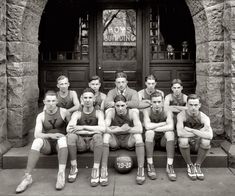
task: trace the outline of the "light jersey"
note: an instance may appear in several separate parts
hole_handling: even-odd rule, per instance
[[[111,126],[117,126],[121,127],[122,125],[127,124],[131,127],[135,126],[133,124],[133,119],[132,121],[129,117],[129,109],[127,109],[127,113],[124,115],[118,115],[115,109],[115,114],[113,119],[112,119],[110,127]],[[114,134],[120,135],[120,133],[116,133]],[[123,133],[126,134],[130,134],[128,133]]]
[[[54,133],[59,133],[66,134],[65,127],[66,129],[66,124],[65,120],[61,117],[60,110],[59,106],[55,114],[48,114],[45,110],[44,113],[43,130],[42,132],[45,133],[53,132]]]
[[[58,99],[58,103],[57,106],[60,107],[67,109],[69,109],[73,107],[74,106],[72,98],[70,96],[71,91],[69,89],[67,96],[63,98],[63,97],[60,96],[59,92],[57,92]]]
[[[171,97],[170,104],[168,105],[181,106],[185,106],[186,104],[185,100],[184,102],[184,97],[182,93],[181,94],[179,97],[177,97],[172,94],[171,93]]]
[[[184,126],[194,129],[197,129],[198,130],[204,127],[204,125],[201,121],[201,112],[198,112],[200,113],[196,116],[195,117],[191,116],[185,111],[185,118],[186,118],[184,122]]]
[[[151,122],[156,123],[165,122],[167,118],[167,117],[164,110],[162,110],[162,111],[158,113],[159,112],[154,112],[151,108],[150,111],[150,116],[149,117]]]
[[[144,92],[142,99],[143,100],[151,100],[151,95],[152,93],[157,92],[161,93],[162,95],[162,92],[161,91],[156,89],[150,94],[148,93],[147,93],[146,89],[143,90]]]

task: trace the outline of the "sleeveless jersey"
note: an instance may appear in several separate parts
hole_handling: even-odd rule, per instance
[[[72,92],[68,91],[68,95],[65,97],[64,98],[60,96],[59,92],[57,92],[58,99],[58,103],[57,106],[60,107],[67,109],[69,109],[74,106],[72,98],[70,97],[70,93]]]
[[[49,133],[51,131],[52,133],[54,129],[56,131],[53,133],[59,133],[66,134],[65,127],[66,129],[66,123],[62,118],[60,113],[60,109],[59,106],[55,114],[48,114],[45,110],[44,113],[45,117],[44,115],[43,129],[43,133]]]
[[[166,114],[165,113],[163,109],[160,113],[154,113],[152,109],[151,108],[150,116],[149,117],[151,121],[151,122],[156,123],[165,122],[167,118]]]
[[[116,113],[116,109],[115,111],[115,115],[111,122],[111,126],[117,126],[121,127],[122,125],[127,124],[131,127],[133,127],[133,119],[132,121],[129,117],[129,109],[127,109],[127,111],[126,115],[122,116],[123,115],[119,115]]]
[[[172,100],[170,101],[170,105],[181,106],[185,106],[186,104],[186,102],[184,102],[183,95],[182,93],[179,98],[178,98],[172,95],[174,94],[171,94],[171,96]]]
[[[184,126],[195,129],[199,130],[199,129],[203,128],[204,124],[202,123],[201,122],[201,112],[199,112],[199,114],[195,117],[190,116],[186,111],[185,113],[186,119],[184,123]]]
[[[77,124],[80,125],[92,125],[90,126],[98,125],[98,118],[96,116],[96,111],[94,108],[93,111],[91,113],[87,114],[82,111],[81,112],[81,116],[79,120],[78,118]]]

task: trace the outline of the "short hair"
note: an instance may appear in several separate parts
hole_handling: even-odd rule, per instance
[[[127,102],[125,101],[127,101],[125,96],[124,96],[120,94],[121,95],[116,95],[114,99],[114,101],[115,103],[119,101]]]
[[[150,95],[151,101],[153,97],[161,97],[163,101],[164,98],[161,92],[156,92],[158,91],[154,92]]]
[[[153,74],[151,74],[145,77],[145,82],[148,80],[154,80],[156,83],[157,81],[156,75],[155,77]]]
[[[60,80],[67,79],[68,81],[68,77],[64,75],[62,75],[57,78],[57,84]]]
[[[187,98],[187,102],[191,99],[198,99],[200,103],[200,97],[198,95],[194,94],[189,94]]]
[[[115,78],[115,79],[120,78],[126,78],[127,80],[127,74],[123,72],[117,72]]]
[[[89,92],[90,92],[95,95],[95,91],[91,88],[86,88],[84,89],[82,94]]]
[[[56,92],[52,90],[49,90],[45,93],[44,98],[45,100],[46,96],[56,96],[56,99],[58,97]]]
[[[99,76],[95,75],[96,76],[91,76],[89,79],[89,83],[94,80],[99,80],[99,82],[101,82],[101,78]]]
[[[182,81],[181,80],[177,78],[178,79],[173,79],[171,83],[173,87],[174,84],[180,84],[182,87]]]

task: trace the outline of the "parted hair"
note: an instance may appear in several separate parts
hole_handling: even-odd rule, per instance
[[[122,72],[116,72],[115,79],[120,78],[126,78],[127,80],[127,74],[121,71]]]
[[[157,81],[156,75],[155,77],[153,74],[151,74],[145,77],[145,82],[148,80],[154,80],[156,83]]]
[[[95,91],[91,88],[86,88],[84,89],[82,94],[89,92],[93,93],[95,96]]]
[[[177,78],[178,79],[173,79],[171,83],[173,87],[174,84],[180,84],[182,87],[182,81],[181,80]]]
[[[46,96],[56,96],[57,99],[57,93],[56,92],[52,90],[49,90],[45,93],[44,98],[45,100]]]
[[[57,83],[61,80],[62,80],[66,78],[68,81],[68,77],[64,75],[62,75],[57,78]]]
[[[150,95],[151,101],[153,97],[161,97],[163,101],[164,98],[162,94],[162,93],[155,91],[157,92],[154,92]]]
[[[124,97],[123,95],[119,94],[120,95],[116,95],[114,99],[114,101],[115,103],[119,101],[127,102],[126,101],[125,95]]]
[[[196,94],[189,94],[187,98],[187,102],[191,99],[198,99],[200,103],[200,97]]]
[[[92,76],[89,78],[89,82],[93,81],[94,80],[99,80],[100,83],[101,81],[101,80],[99,76],[95,75],[96,76]]]

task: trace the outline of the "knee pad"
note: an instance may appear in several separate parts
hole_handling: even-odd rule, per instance
[[[206,150],[211,148],[210,141],[211,140],[201,139],[200,147],[203,149],[207,149]]]
[[[36,151],[40,151],[42,147],[44,142],[42,138],[38,138],[34,139],[34,140],[32,144],[31,149]]]
[[[78,136],[75,134],[68,134],[67,137],[67,144],[70,145],[76,145],[76,143]]]
[[[57,140],[58,147],[59,149],[62,148],[66,148],[67,146],[67,142],[66,137],[62,137]]]

